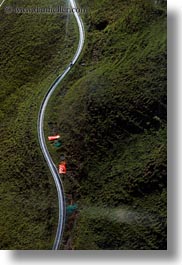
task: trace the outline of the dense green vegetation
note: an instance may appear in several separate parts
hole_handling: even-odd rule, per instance
[[[166,249],[166,12],[165,1],[124,0],[112,1],[107,0],[95,1],[82,0],[79,5],[88,7],[88,11],[84,18],[87,35],[86,47],[77,67],[64,82],[51,101],[46,119],[53,122],[47,126],[47,132],[51,133],[57,131],[61,133],[63,146],[56,151],[51,146],[51,151],[57,163],[62,153],[66,155],[68,166],[68,173],[64,181],[66,192],[71,193],[79,207],[76,221],[71,220],[72,224],[72,232],[69,225],[65,234],[65,242],[69,242],[69,247],[73,249]],[[132,214],[132,218],[121,218],[117,215],[123,212]],[[114,213],[117,217],[113,217]]]
[[[166,249],[166,46],[166,14],[165,1],[123,0],[103,0],[97,1],[79,0],[80,7],[87,7],[87,13],[83,16],[86,30],[86,44],[81,59],[58,89],[48,107],[46,118],[46,134],[60,132],[63,145],[59,148],[49,147],[56,164],[59,162],[61,153],[67,157],[68,173],[64,179],[66,194],[72,194],[74,201],[79,205],[79,211],[67,219],[67,224],[62,248],[70,249]],[[41,154],[37,140],[36,125],[39,108],[43,97],[53,80],[69,63],[76,49],[78,37],[77,26],[72,16],[40,14],[6,14],[0,9],[0,51],[1,55],[0,68],[1,79],[0,84],[0,95],[1,105],[0,116],[1,122],[0,133],[1,137],[0,214],[0,249],[51,249],[57,224],[57,200],[55,186]],[[53,4],[51,0],[20,0],[18,6],[48,6]],[[65,5],[65,1],[55,1],[53,5]],[[7,5],[15,4],[14,1],[7,1]]]
[[[0,131],[1,142],[0,179],[0,249],[51,249],[57,226],[57,193],[51,176],[44,161],[38,145],[36,127],[39,108],[44,95],[55,78],[65,67],[69,62],[76,48],[77,31],[71,15],[68,19],[66,14],[57,15],[45,14],[6,14],[2,7],[0,11],[0,34],[1,38],[0,47],[1,60],[0,61],[0,99],[1,103],[0,118],[1,122]],[[15,1],[6,1],[5,7],[13,5],[21,7],[34,6],[46,7],[53,3],[49,0],[29,1],[22,0],[15,3]],[[54,1],[55,6],[62,4],[64,7],[64,1]]]

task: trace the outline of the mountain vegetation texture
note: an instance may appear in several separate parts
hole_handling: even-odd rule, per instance
[[[66,25],[67,15],[63,14],[26,14],[6,13],[4,10],[5,6],[16,7],[44,7],[64,5],[64,1],[54,1],[54,5],[52,1],[42,0],[37,1],[33,0],[30,1],[20,0],[18,1],[6,1],[0,11],[0,34],[1,38],[0,47],[0,74],[1,78],[0,83],[0,135],[1,139],[0,164],[0,249],[51,249],[57,228],[58,215],[57,194],[55,186],[40,150],[37,138],[37,118],[41,102],[49,87],[56,77],[62,72],[65,67],[69,63],[77,45],[77,34],[75,30],[76,25],[70,16],[69,25]],[[69,28],[69,34],[66,32]]]
[[[85,25],[86,43],[80,59],[55,92],[48,106],[45,119],[45,135],[60,133],[62,146],[57,148],[47,142],[55,164],[59,163],[61,157],[65,156],[67,163],[67,173],[63,179],[66,197],[71,195],[74,203],[78,206],[77,211],[67,217],[62,249],[96,249],[100,250],[151,249],[167,249],[167,220],[166,132],[166,1],[124,0],[103,0],[97,1],[79,0],[79,6],[88,10],[82,16]],[[55,186],[41,153],[37,137],[37,119],[40,105],[47,90],[56,77],[69,65],[76,50],[79,38],[77,24],[72,14],[7,14],[1,7],[0,14],[0,58],[0,99],[1,103],[0,118],[1,155],[0,168],[0,249],[51,249],[56,231],[58,215],[57,198]],[[66,6],[66,1],[34,0],[21,0],[16,3],[12,1],[6,1],[8,6]]]
[[[62,147],[56,151],[52,149],[50,150],[57,164],[61,155],[65,155],[68,165],[68,173],[64,180],[65,191],[72,195],[78,206],[78,213],[70,217],[65,234],[66,247],[72,249],[166,249],[166,197],[167,193],[166,162],[166,10],[165,1],[145,1],[141,0],[121,1],[87,1],[82,0],[79,5],[87,7],[87,13],[83,16],[86,27],[86,46],[79,63],[61,86],[51,101],[47,115],[47,121],[53,120],[56,124],[54,128],[60,133],[63,143]],[[53,130],[50,126],[46,128],[50,134]]]

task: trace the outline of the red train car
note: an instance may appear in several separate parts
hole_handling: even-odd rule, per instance
[[[56,135],[54,136],[49,136],[48,139],[50,141],[54,141],[60,138],[60,135]]]
[[[67,162],[63,161],[59,164],[59,174],[66,174],[67,169],[66,168],[66,163]]]

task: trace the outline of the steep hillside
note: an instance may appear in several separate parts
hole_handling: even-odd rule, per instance
[[[59,162],[61,154],[65,155],[68,165],[68,173],[64,180],[66,194],[72,194],[74,202],[78,204],[78,212],[68,218],[62,249],[166,249],[166,46],[166,12],[165,1],[125,0],[103,0],[97,1],[79,0],[79,5],[88,11],[83,17],[86,29],[86,45],[81,59],[57,91],[50,102],[46,117],[46,134],[60,132],[63,144],[61,148],[49,147],[56,164]],[[0,134],[1,139],[0,182],[0,249],[51,249],[57,223],[57,200],[55,186],[42,157],[37,140],[36,126],[39,107],[46,91],[55,78],[70,61],[75,51],[78,39],[78,31],[73,16],[44,14],[6,14],[2,8],[0,12],[0,58],[0,96],[1,104],[0,117],[1,121]],[[22,0],[18,2],[19,7],[46,7],[53,4],[51,0]],[[60,5],[65,6],[66,1],[54,1],[54,6]],[[6,1],[7,6],[16,5],[15,1]]]
[[[0,61],[0,94],[1,106],[0,117],[1,121],[0,134],[1,139],[0,182],[0,249],[51,249],[57,226],[57,195],[54,183],[50,174],[45,164],[38,145],[36,128],[39,108],[44,95],[55,78],[65,67],[69,63],[77,44],[77,33],[72,16],[67,17],[67,14],[18,14],[12,13],[7,14],[2,6],[0,13],[0,34],[1,38],[0,47],[1,60]],[[52,5],[52,1],[46,0],[37,1],[33,0],[29,1],[6,1],[4,6],[23,7],[48,7]],[[54,6],[65,5],[65,1],[54,1]]]
[[[120,1],[91,1],[81,0],[79,6],[88,6],[87,14],[83,17],[86,26],[87,38],[85,50],[77,68],[62,85],[50,104],[46,119],[57,124],[52,126],[47,126],[47,133],[51,133],[56,130],[61,133],[63,146],[56,151],[51,146],[51,151],[57,164],[61,154],[65,154],[68,165],[68,173],[64,181],[66,192],[73,195],[74,200],[79,206],[78,214],[69,221],[75,225],[68,226],[65,234],[66,247],[76,249],[166,249],[166,14],[165,1],[146,1],[142,0]]]

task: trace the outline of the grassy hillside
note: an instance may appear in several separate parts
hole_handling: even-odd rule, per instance
[[[0,11],[0,52],[1,56],[0,65],[0,73],[1,77],[0,86],[0,99],[1,103],[0,118],[1,122],[0,131],[1,142],[0,181],[0,249],[51,249],[57,226],[57,196],[54,183],[44,161],[38,145],[36,128],[38,113],[41,101],[48,88],[55,78],[65,67],[69,62],[76,48],[77,33],[73,17],[65,14],[58,15],[44,14],[6,14],[2,7]],[[52,1],[46,0],[37,1],[35,0],[29,1],[24,0],[16,2],[7,0],[4,6],[34,7],[36,6],[45,7],[52,5]],[[54,1],[54,6],[60,5],[65,6],[65,1]]]
[[[62,136],[63,146],[59,149],[49,148],[57,164],[61,154],[65,154],[68,164],[68,173],[64,181],[66,192],[73,195],[74,200],[79,206],[78,214],[71,217],[70,222],[72,226],[68,225],[65,237],[66,247],[73,249],[166,249],[166,14],[165,1],[160,1],[156,4],[152,1],[137,0],[125,1],[110,1],[106,0],[96,1],[81,0],[79,5],[88,7],[88,11],[84,18],[87,35],[86,47],[76,71],[72,70],[71,75],[65,81],[55,95],[50,104],[46,119],[52,122],[47,128],[47,133],[60,132]]]
[[[110,1],[106,0],[95,1],[79,0],[80,6],[88,9],[84,17],[87,38],[85,48],[80,61],[56,92],[49,105],[46,117],[46,134],[60,132],[64,144],[59,149],[49,146],[53,158],[57,164],[62,154],[66,156],[69,171],[64,180],[65,192],[72,195],[79,208],[78,212],[67,218],[67,225],[62,248],[67,249],[166,249],[166,18],[165,1],[155,1],[133,0],[129,1],[121,0]],[[51,249],[57,223],[57,200],[55,187],[38,146],[36,127],[39,106],[46,91],[54,79],[70,61],[76,49],[78,38],[77,26],[72,16],[40,14],[6,14],[0,9],[0,51],[1,55],[0,70],[1,77],[0,86],[1,109],[0,114],[1,123],[0,132],[1,139],[0,182],[0,249]],[[51,0],[20,0],[18,6],[38,6],[42,7],[52,5]],[[65,1],[55,1],[53,5],[65,5]],[[13,5],[15,1],[7,1],[5,5]]]

